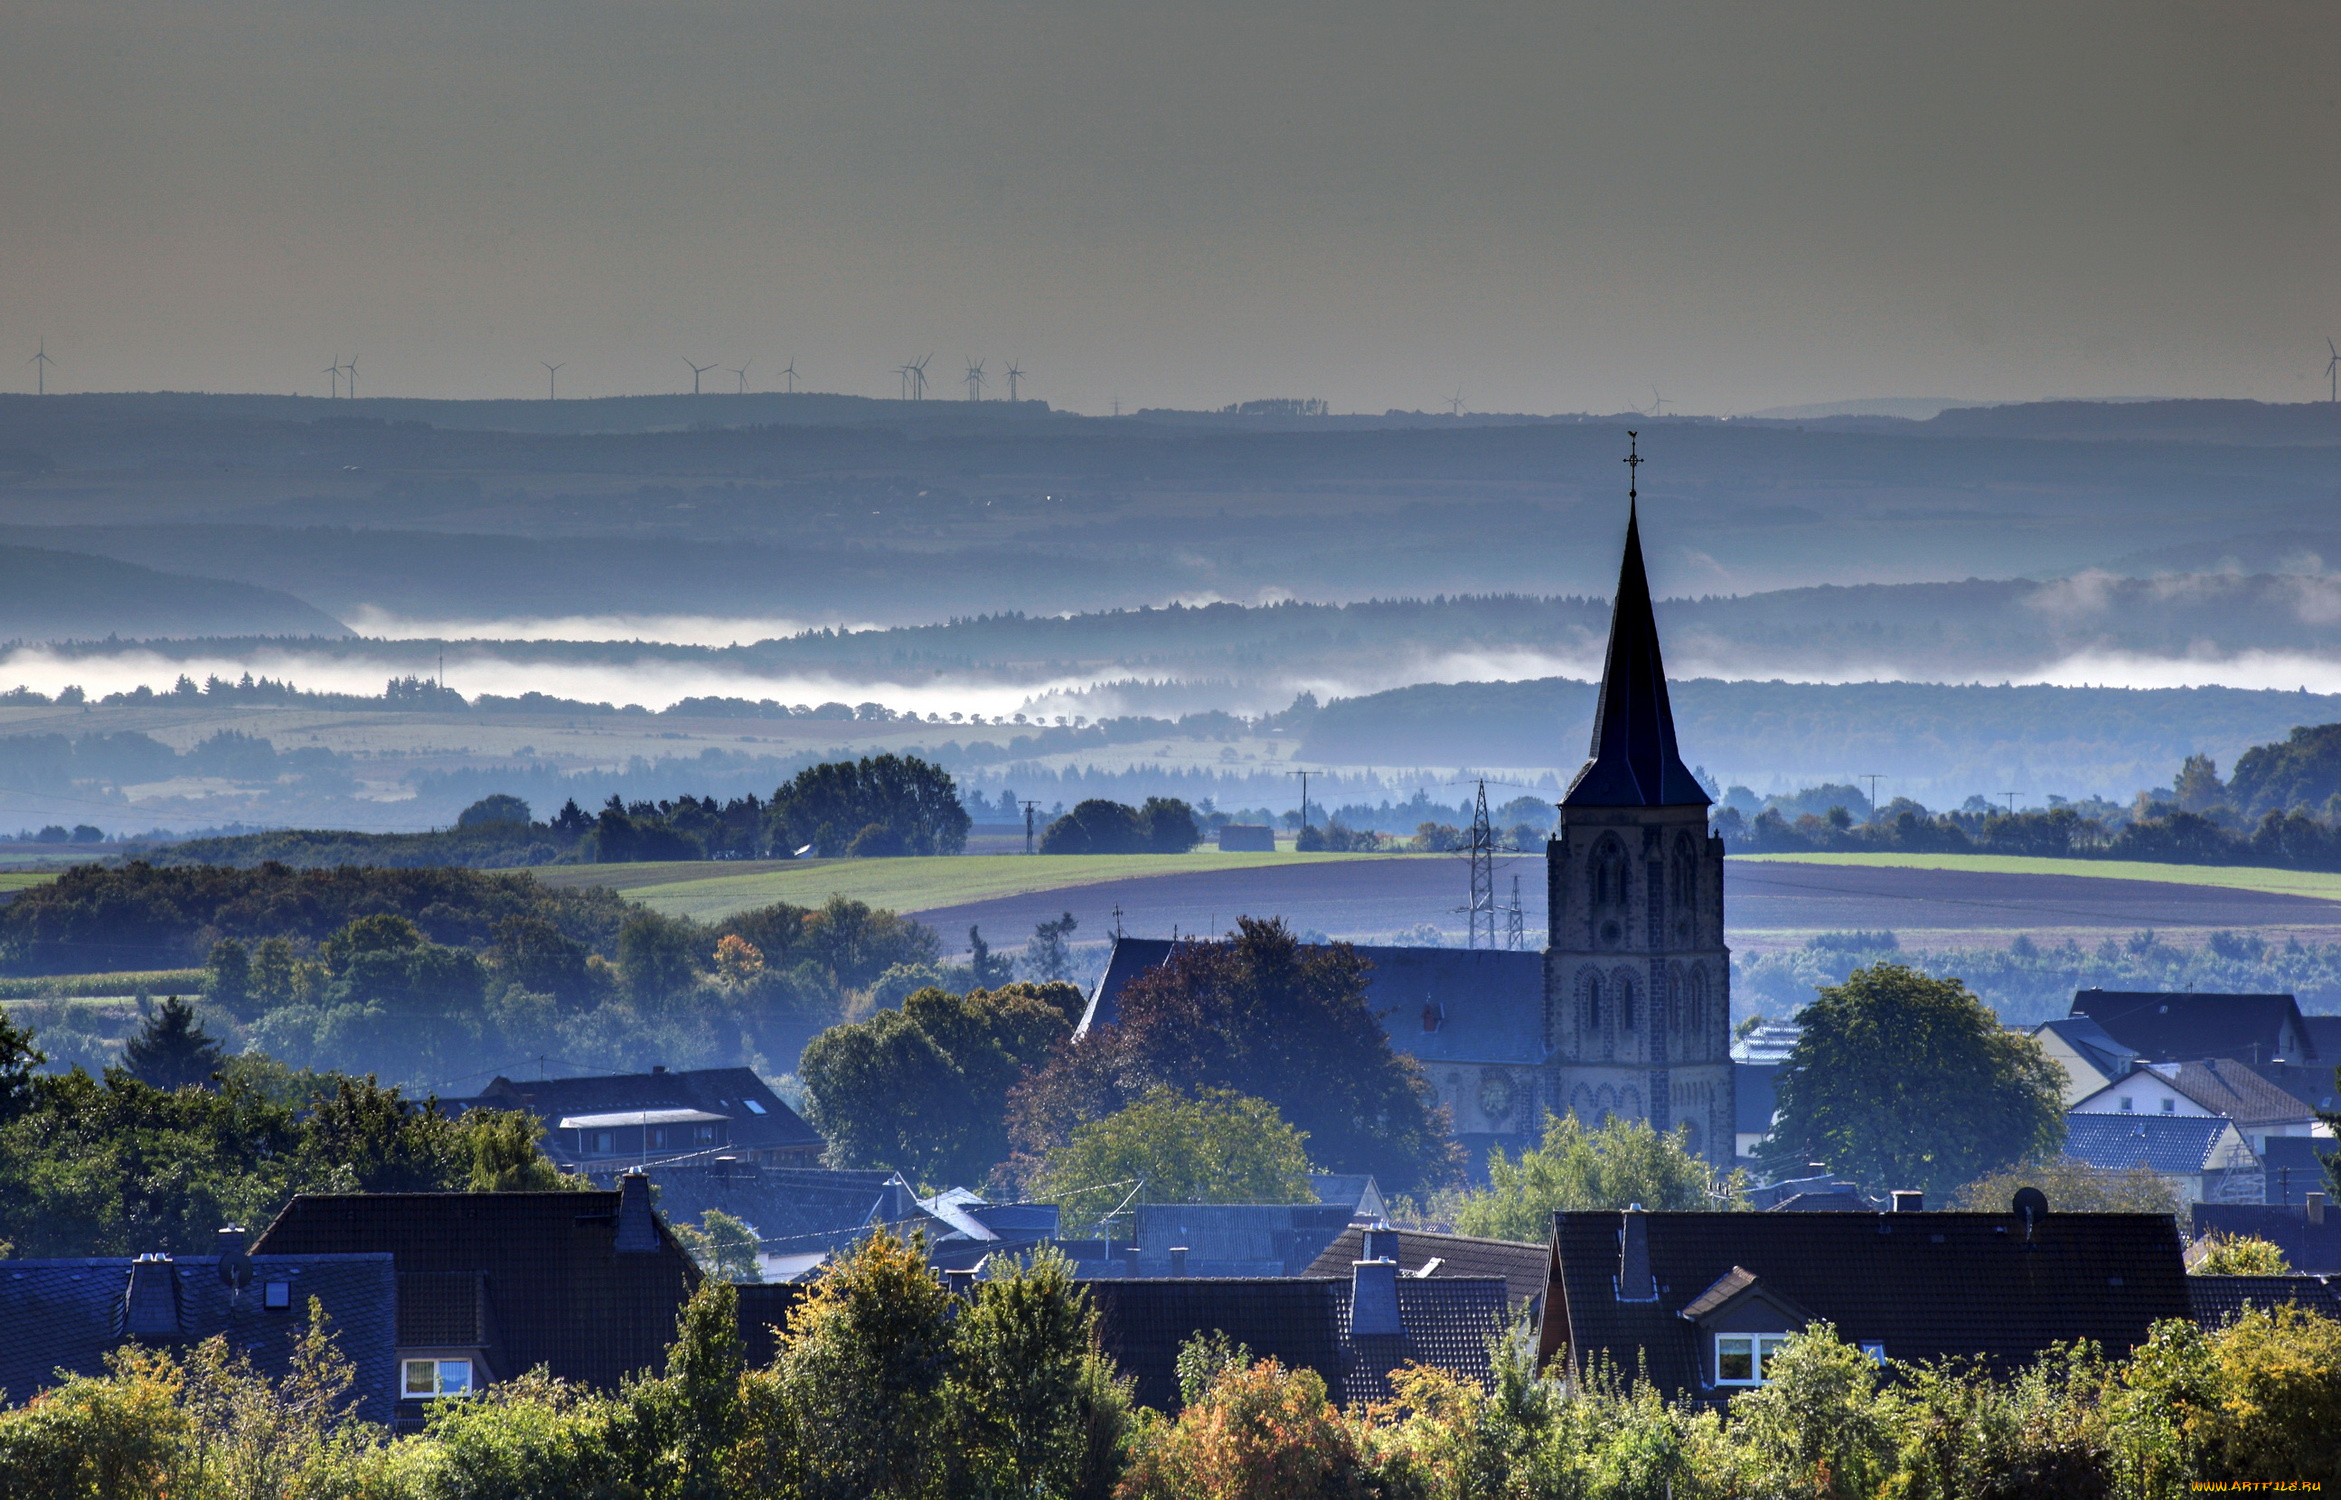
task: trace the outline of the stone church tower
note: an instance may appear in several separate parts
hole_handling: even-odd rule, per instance
[[[1593,1126],[1609,1115],[1647,1119],[1662,1133],[1687,1124],[1692,1148],[1719,1168],[1729,1168],[1736,1141],[1729,1019],[1729,955],[1724,936],[1722,840],[1707,833],[1708,796],[1679,757],[1630,486],[1629,519],[1589,757],[1559,804],[1559,825],[1547,848],[1549,933],[1545,957],[1544,1039],[1549,1059],[1550,1107]]]

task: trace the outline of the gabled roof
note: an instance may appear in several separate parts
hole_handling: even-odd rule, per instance
[[[2294,1272],[2341,1276],[2341,1206],[2328,1206],[2322,1224],[2311,1222],[2301,1206],[2199,1203],[2192,1205],[2192,1233],[2197,1239],[2211,1233],[2232,1237],[2248,1236],[2265,1239],[2280,1246]]]
[[[1397,1259],[1402,1277],[1417,1277],[1430,1267],[1429,1278],[1498,1277],[1505,1281],[1508,1298],[1514,1307],[1525,1305],[1544,1292],[1549,1260],[1549,1246],[1406,1229],[1386,1231],[1398,1241]],[[1352,1225],[1329,1245],[1302,1274],[1312,1277],[1348,1276],[1362,1253],[1364,1228]]]
[[[2269,1310],[2285,1305],[2295,1305],[2329,1318],[2341,1318],[2341,1299],[2322,1277],[2302,1274],[2265,1276],[2215,1276],[2190,1274],[2187,1279],[2192,1318],[2206,1327],[2217,1327],[2233,1321],[2249,1306]]]
[[[177,1332],[168,1342],[185,1345],[220,1334],[261,1373],[280,1380],[290,1369],[294,1343],[307,1326],[309,1299],[316,1298],[329,1319],[339,1351],[354,1365],[356,1380],[349,1395],[366,1421],[389,1422],[396,1389],[393,1322],[398,1293],[389,1254],[253,1255],[249,1283],[239,1291],[221,1279],[219,1257],[179,1257],[160,1264],[167,1304],[175,1308]],[[0,1261],[0,1393],[17,1405],[56,1383],[57,1369],[99,1376],[107,1353],[133,1340],[123,1316],[134,1263],[127,1257]],[[273,1281],[288,1285],[284,1307],[268,1308],[266,1288]]]
[[[749,1224],[765,1240],[859,1230],[875,1224],[925,1218],[914,1191],[897,1174],[883,1171],[853,1171],[811,1168],[767,1168],[724,1154],[698,1156],[643,1169],[655,1190],[657,1208],[670,1223],[697,1224],[708,1209],[716,1209]],[[594,1179],[615,1185],[618,1174],[597,1171]]]
[[[686,1111],[667,1120],[728,1119],[727,1151],[821,1148],[824,1140],[749,1068],[735,1067],[519,1081],[498,1076],[474,1099],[451,1102],[461,1107],[528,1110],[556,1128],[545,1142],[548,1153],[566,1162],[568,1144],[559,1136],[559,1128],[603,1128],[638,1124],[640,1111]],[[560,1125],[565,1119],[577,1122],[574,1127]]]
[[[2120,1170],[2142,1165],[2159,1172],[2182,1175],[2257,1164],[2231,1121],[2224,1118],[2133,1114],[2068,1114],[2064,1155],[2098,1168]]]
[[[1589,755],[1561,800],[1563,807],[1707,806],[1712,801],[1680,758],[1638,531],[1638,516],[1631,505]]]
[[[2256,1064],[2278,1060],[2314,1060],[2305,1052],[2312,1044],[2293,996],[2286,994],[2231,994],[2188,992],[2133,992],[2087,989],[2076,991],[2070,1014],[2089,1017],[2125,1047],[2155,1061],[2180,1061],[2209,1057],[2232,1057]]]
[[[1086,1275],[1127,1275],[1131,1255],[1136,1255],[1137,1276],[1231,1279],[1299,1275],[1350,1225],[1350,1208],[1337,1204],[1137,1204],[1119,1232],[1125,1237],[1109,1247],[1096,1240],[1063,1240],[1063,1248]],[[1176,1272],[1170,1251],[1184,1248],[1186,1271]],[[1095,1225],[1071,1224],[1067,1230],[1094,1232]]]
[[[2170,1080],[2174,1088],[2213,1113],[2233,1119],[2239,1126],[2250,1127],[2299,1123],[2313,1120],[2315,1112],[2301,1101],[2232,1058],[2212,1058],[2175,1064],[2175,1074],[2165,1071],[2169,1064],[2153,1070]]]
[[[1180,1345],[1198,1334],[1222,1333],[1247,1347],[1255,1359],[1275,1358],[1287,1368],[1306,1367],[1323,1375],[1335,1404],[1389,1398],[1388,1374],[1409,1361],[1431,1365],[1485,1384],[1490,1372],[1489,1341],[1508,1326],[1505,1285],[1495,1278],[1398,1280],[1401,1337],[1352,1338],[1348,1329],[1352,1282],[1345,1278],[1315,1278],[1107,1280],[1085,1284],[1099,1315],[1099,1343],[1124,1375],[1136,1378],[1138,1402],[1170,1412],[1181,1405],[1175,1362]]]
[[[1427,1062],[1467,1062],[1539,1066],[1547,1055],[1543,1041],[1544,959],[1540,952],[1358,945],[1354,950],[1372,966],[1366,976],[1368,1005],[1376,1012],[1395,1050]],[[1116,1022],[1122,989],[1137,976],[1163,964],[1173,944],[1168,939],[1117,938],[1076,1034]]]
[[[1750,1298],[1760,1299],[1785,1315],[1798,1326],[1813,1321],[1813,1315],[1792,1298],[1764,1285],[1763,1278],[1741,1266],[1736,1265],[1704,1292],[1681,1309],[1679,1316],[1688,1321],[1703,1322]]]
[[[491,1338],[486,1355],[493,1376],[505,1379],[544,1363],[555,1376],[609,1389],[628,1373],[660,1367],[680,1310],[699,1277],[689,1258],[643,1200],[623,1213],[621,1192],[575,1192],[297,1195],[260,1237],[254,1254],[390,1253],[400,1276],[434,1275],[459,1298],[464,1277],[476,1277]]]
[[[1580,1363],[1601,1354],[1629,1372],[1645,1357],[1651,1380],[1663,1392],[1700,1392],[1699,1328],[1681,1313],[1738,1269],[1770,1293],[1831,1322],[1847,1341],[1882,1341],[1888,1358],[1916,1360],[1973,1354],[2003,1364],[2025,1363],[2053,1343],[2089,1337],[2116,1354],[2144,1341],[2155,1319],[2185,1316],[2188,1307],[2178,1231],[2167,1215],[2051,1214],[2030,1230],[2013,1214],[1654,1212],[1643,1215],[1656,1301],[1622,1301],[1616,1296],[1624,1216],[1614,1212],[1565,1212],[1554,1215],[1554,1279],[1546,1297],[1539,1349],[1548,1357],[1566,1350]]]
[[[2119,1077],[2138,1054],[2136,1049],[2123,1045],[2090,1016],[2082,1013],[2050,1020],[2034,1028],[2033,1034],[2049,1033],[2070,1048],[2102,1076],[2109,1078]]]

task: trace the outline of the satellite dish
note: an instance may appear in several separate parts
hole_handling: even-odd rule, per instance
[[[2020,1189],[2013,1195],[2012,1210],[2016,1216],[2024,1221],[2028,1231],[2045,1219],[2049,1211],[2049,1205],[2045,1194],[2039,1188],[2027,1186]]]
[[[231,1289],[239,1292],[249,1286],[253,1273],[252,1261],[248,1253],[239,1248],[221,1254],[218,1263],[218,1274],[223,1284]]]

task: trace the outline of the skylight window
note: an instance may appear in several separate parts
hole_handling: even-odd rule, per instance
[[[754,1114],[761,1116],[768,1113],[765,1107],[758,1101],[754,1099],[745,1099],[743,1102],[748,1110]]]

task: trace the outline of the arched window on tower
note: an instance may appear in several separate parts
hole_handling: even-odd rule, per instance
[[[1689,1037],[1696,1038],[1703,1036],[1707,1021],[1707,978],[1704,966],[1692,966],[1688,977],[1687,1024]]]
[[[1694,914],[1696,907],[1698,863],[1691,835],[1687,833],[1678,834],[1673,850],[1668,909],[1672,917],[1677,946],[1689,947],[1694,940]]]
[[[1589,1036],[1598,1036],[1603,1027],[1603,987],[1601,977],[1596,974],[1588,977],[1585,983],[1585,997],[1583,1013],[1583,1032]]]
[[[1622,941],[1627,897],[1628,863],[1624,844],[1612,833],[1602,838],[1595,848],[1589,875],[1589,903],[1592,931],[1596,944],[1603,948],[1615,948]]]
[[[1631,1032],[1636,1029],[1637,1021],[1634,985],[1630,978],[1619,978],[1612,981],[1617,993],[1618,1024],[1621,1031]]]

